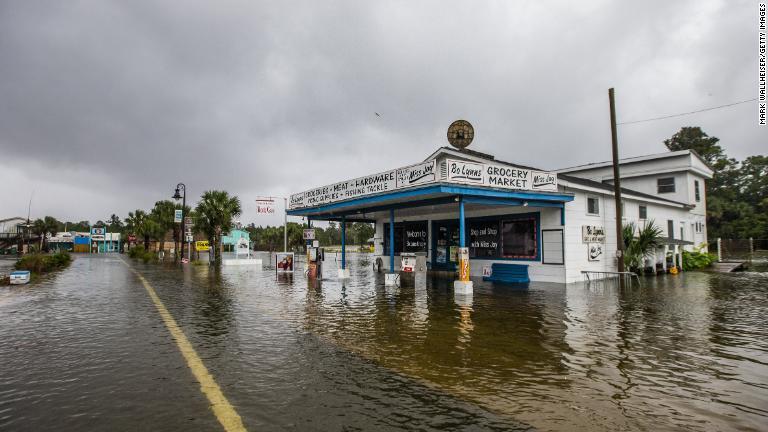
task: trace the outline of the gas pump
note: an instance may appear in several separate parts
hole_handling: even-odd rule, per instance
[[[324,248],[319,248],[319,241],[315,240],[312,242],[312,246],[308,247],[308,261],[307,274],[308,278],[317,279],[322,279],[322,264],[324,260]]]

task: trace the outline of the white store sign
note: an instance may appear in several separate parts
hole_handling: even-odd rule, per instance
[[[440,181],[435,160],[320,187],[289,196],[289,208],[294,209],[317,206],[382,193],[433,183]],[[549,192],[557,191],[557,174],[495,164],[491,164],[445,159],[447,174],[443,181],[450,183],[475,185],[514,190],[544,191]]]
[[[582,231],[583,243],[605,243],[605,231],[603,226],[591,225],[582,225]]]

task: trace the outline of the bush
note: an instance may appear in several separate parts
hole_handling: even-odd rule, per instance
[[[705,268],[710,266],[713,262],[717,260],[717,256],[715,254],[711,254],[697,250],[691,252],[684,250],[682,252],[683,270],[687,271]]]
[[[15,265],[15,270],[27,270],[35,274],[42,274],[68,266],[71,262],[71,256],[66,252],[59,252],[53,255],[39,254],[31,254],[23,256]]]
[[[128,252],[129,257],[135,259],[139,259],[146,263],[157,260],[157,256],[154,252],[145,250],[142,245],[139,245],[130,249]]]

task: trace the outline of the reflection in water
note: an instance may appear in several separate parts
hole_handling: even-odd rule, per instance
[[[373,273],[369,260],[350,253],[350,280],[307,281],[305,275],[232,267],[216,270],[207,266],[169,267],[133,264],[152,283],[246,423],[252,429],[413,429],[432,430],[537,428],[555,430],[760,430],[768,420],[768,273],[707,274],[695,273],[644,279],[642,286],[531,284],[525,288],[477,282],[473,295],[454,295],[451,280],[418,277],[398,287],[385,287],[382,274]],[[90,428],[142,429],[135,419],[176,430],[209,430],[217,427],[143,289],[122,264],[96,258],[78,258],[69,270],[36,286],[0,291],[0,365],[0,430],[54,424],[63,431]],[[336,275],[335,261],[328,260],[324,274]]]

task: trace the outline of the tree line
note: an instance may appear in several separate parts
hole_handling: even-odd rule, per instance
[[[106,221],[100,220],[92,225],[88,221],[62,222],[50,216],[35,220],[32,224],[30,231],[41,238],[41,248],[48,250],[47,237],[63,231],[89,232],[91,228],[102,227],[111,233],[120,233],[125,245],[129,235],[133,235],[147,250],[152,240],[159,244],[160,250],[164,249],[168,233],[172,232],[172,239],[178,251],[184,235],[182,225],[174,222],[175,210],[183,209],[181,204],[168,200],[160,200],[149,210],[137,209],[128,213],[124,220],[113,213]],[[193,221],[193,232],[203,234],[214,247],[216,261],[221,258],[222,237],[236,227],[234,222],[242,213],[241,202],[237,196],[231,196],[225,191],[212,190],[204,192],[194,209],[188,206],[183,208],[184,217],[191,217]],[[283,249],[284,237],[283,226],[257,226],[252,223],[242,229],[248,231],[257,250],[279,251]],[[374,233],[373,225],[368,223],[347,223],[347,244],[365,245]],[[316,239],[324,246],[341,244],[341,230],[338,224],[331,222],[327,228],[315,227]],[[305,223],[288,222],[288,244],[289,250],[295,251],[304,249],[303,230],[309,226]]]

